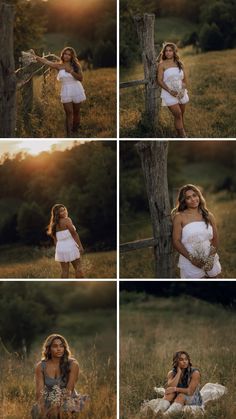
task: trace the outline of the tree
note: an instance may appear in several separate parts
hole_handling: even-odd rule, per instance
[[[46,221],[42,211],[38,204],[34,202],[30,203],[23,203],[19,211],[17,221],[17,230],[22,241],[27,244],[39,244],[39,241],[43,239],[44,237],[45,223]]]

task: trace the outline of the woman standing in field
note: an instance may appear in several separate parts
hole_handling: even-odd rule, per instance
[[[51,210],[51,217],[47,232],[53,239],[56,246],[55,260],[61,263],[61,278],[69,278],[69,267],[70,261],[74,268],[76,278],[83,278],[83,274],[81,268],[80,252],[84,250],[82,245],[78,234],[71,220],[68,216],[67,210],[65,206],[61,204],[55,204]]]
[[[59,62],[52,62],[43,57],[38,56],[32,51],[36,60],[54,69],[58,70],[58,74],[57,79],[62,83],[61,92],[61,101],[63,105],[66,117],[66,127],[67,137],[72,137],[74,132],[75,134],[80,126],[80,110],[81,102],[86,100],[85,92],[81,83],[83,79],[82,69],[76,56],[75,50],[71,47],[67,47],[62,50]]]
[[[186,89],[186,76],[183,64],[179,59],[177,47],[174,43],[169,42],[164,44],[158,58],[157,79],[158,84],[162,87],[161,94],[162,102],[162,106],[167,106],[174,117],[174,123],[178,136],[182,138],[186,137],[184,126],[184,115],[186,103],[189,102],[188,93]]]
[[[42,351],[42,360],[37,364],[35,373],[36,385],[36,399],[37,403],[33,406],[31,413],[33,419],[45,418],[58,419],[65,417],[70,417],[83,409],[85,403],[89,396],[78,394],[75,389],[76,382],[78,381],[79,367],[77,360],[72,358],[69,346],[66,340],[63,336],[56,334],[52,334],[45,340]]]
[[[180,188],[177,200],[177,206],[172,210],[173,220],[173,245],[180,255],[178,266],[180,269],[181,278],[194,278],[198,279],[203,278],[217,278],[221,271],[221,266],[219,261],[219,257],[217,253],[218,243],[218,238],[217,229],[214,217],[207,209],[205,200],[199,188],[191,184],[189,184]]]

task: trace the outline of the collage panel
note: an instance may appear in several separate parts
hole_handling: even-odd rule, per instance
[[[90,0],[86,2],[82,0],[5,0],[0,2],[0,53],[1,57],[0,68],[0,138],[117,138],[117,129],[116,71],[117,65],[117,11],[116,0]]]
[[[235,301],[236,291],[235,282],[225,282],[184,281],[180,283],[175,281],[151,281],[120,281],[120,418],[124,419],[149,418],[182,418],[203,417],[207,419],[221,418],[232,419],[236,415],[234,399],[235,377],[235,332]]]
[[[116,295],[116,282],[50,282],[18,282],[0,281],[0,329],[1,333],[0,348],[1,380],[0,409],[0,417],[9,419],[70,418],[95,418],[114,419],[116,415],[116,354],[117,348],[116,335],[116,318],[117,314]]]
[[[215,1],[175,0],[122,0],[120,6],[120,138],[235,138],[236,127],[235,100],[236,95],[235,80],[235,57],[236,37],[234,28],[236,23],[235,2],[227,0]]]
[[[117,219],[116,210],[117,179],[116,158],[116,141],[84,141],[36,140],[8,140],[0,142],[0,205],[1,211],[0,234],[0,278],[36,278],[52,279],[65,278],[111,278],[116,279],[117,275],[116,268],[117,263],[116,240]]]
[[[120,146],[120,278],[152,278],[211,279],[215,278],[224,279],[236,277],[236,262],[234,249],[236,241],[235,216],[235,183],[234,179],[235,165],[235,141],[148,141],[121,141]]]

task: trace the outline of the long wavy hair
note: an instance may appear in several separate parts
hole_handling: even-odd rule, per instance
[[[60,209],[66,207],[62,204],[56,204],[52,207],[51,212],[51,216],[49,224],[47,228],[47,234],[53,238],[54,240],[56,236],[56,228],[58,224],[59,226],[60,214]]]
[[[169,47],[171,48],[174,53],[173,59],[179,69],[179,70],[183,69],[183,63],[182,63],[178,54],[178,50],[177,45],[171,42],[167,42],[163,44],[162,49],[157,59],[157,62],[165,61],[167,59],[166,54],[166,48]]]
[[[65,338],[61,335],[57,334],[52,334],[47,337],[43,345],[42,350],[42,360],[46,361],[51,359],[52,358],[51,353],[51,347],[55,339],[60,339],[63,345],[64,349],[64,353],[60,360],[60,368],[62,380],[66,385],[67,382],[70,369],[70,364],[71,352],[68,343]]]
[[[177,375],[178,363],[181,355],[185,354],[188,360],[188,367],[184,370],[183,375],[181,379],[181,383],[184,387],[188,387],[188,386],[190,382],[193,371],[190,356],[186,351],[179,351],[175,353],[174,352],[172,366],[173,376]]]
[[[188,184],[183,186],[179,189],[176,205],[172,211],[172,216],[173,216],[178,212],[182,212],[187,209],[186,198],[186,192],[190,190],[192,190],[198,195],[199,199],[199,206],[198,208],[207,226],[209,225],[210,221],[209,216],[209,212],[206,206],[206,202],[199,188],[192,184]]]
[[[79,72],[81,68],[80,64],[77,58],[76,52],[75,52],[74,48],[70,47],[65,47],[61,52],[60,56],[61,62],[62,63],[64,63],[64,54],[66,51],[70,51],[71,55],[71,64],[73,68],[73,69],[76,73],[80,73]]]

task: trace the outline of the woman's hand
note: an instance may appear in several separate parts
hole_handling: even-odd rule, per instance
[[[189,255],[189,259],[192,264],[197,267],[201,269],[203,268],[204,264],[204,262],[203,261],[196,258],[191,255]]]
[[[73,70],[73,68],[69,65],[65,65],[65,71],[71,74],[72,74]]]
[[[176,387],[168,387],[165,391],[165,393],[166,395],[171,394],[176,392]]]
[[[168,89],[168,93],[175,97],[179,96],[178,95],[178,92],[170,89],[169,91]]]
[[[83,254],[85,253],[85,251],[83,247],[84,246],[79,246],[80,253]]]

